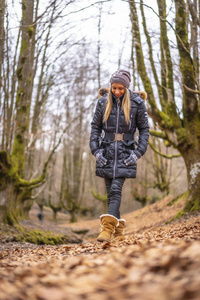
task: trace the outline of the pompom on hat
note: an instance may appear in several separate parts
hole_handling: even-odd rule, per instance
[[[129,88],[131,80],[131,76],[129,71],[126,71],[122,69],[118,70],[114,73],[112,75],[110,81],[111,85],[113,83],[119,83],[123,85],[127,88]]]

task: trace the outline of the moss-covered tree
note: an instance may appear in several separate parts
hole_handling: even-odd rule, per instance
[[[173,64],[169,40],[167,32],[167,26],[173,27],[173,24],[167,23],[166,6],[166,0],[161,0],[157,1],[158,7],[158,12],[157,16],[160,21],[160,66],[161,73],[159,77],[153,56],[153,50],[152,43],[144,13],[144,2],[140,0],[140,7],[143,24],[143,28],[149,50],[149,59],[153,76],[151,80],[148,74],[146,62],[144,58],[144,51],[142,46],[136,2],[131,0],[129,3],[131,15],[132,30],[133,42],[135,50],[137,65],[137,70],[143,83],[145,89],[148,94],[148,103],[149,113],[155,123],[159,125],[158,130],[152,130],[151,134],[166,141],[168,145],[171,145],[180,152],[184,160],[187,171],[189,198],[181,214],[190,211],[200,210],[200,129],[199,84],[199,71],[196,70],[198,60],[196,51],[194,56],[192,52],[194,48],[190,47],[190,28],[186,18],[187,10],[187,5],[185,0],[174,0],[175,17],[175,26],[174,30],[176,37],[177,48],[179,56],[177,63],[179,63],[179,75],[182,81],[179,90],[182,96],[182,109],[180,113],[177,107],[174,84],[174,70],[176,66]],[[156,83],[158,96],[160,103],[155,99],[155,94],[152,83]],[[190,16],[191,18],[191,11],[189,11]],[[195,38],[192,42],[195,43]]]
[[[51,26],[55,20],[57,15],[52,19],[52,15],[56,12],[59,14],[56,0],[48,4],[46,11],[38,17],[39,1],[31,0],[21,0],[21,20],[15,46],[12,48],[14,42],[10,42],[11,36],[9,36],[9,8],[5,5],[5,1],[0,1],[0,23],[1,27],[0,34],[0,50],[0,92],[1,96],[0,107],[4,114],[2,123],[3,127],[1,134],[0,171],[0,200],[1,220],[9,224],[13,224],[26,215],[31,206],[32,200],[32,190],[38,187],[44,183],[47,171],[47,167],[57,146],[51,152],[44,165],[40,175],[36,179],[31,179],[37,176],[32,176],[27,158],[31,141],[30,136],[31,121],[36,120],[37,126],[41,107],[37,100],[42,98],[42,105],[47,97],[48,90],[52,83],[45,84],[40,82],[43,80],[44,64],[47,63],[46,50],[49,45],[49,33]],[[39,79],[38,92],[35,103],[37,108],[37,112],[33,114],[33,119],[31,119],[31,107],[34,108],[33,97],[33,90],[36,73],[41,71],[42,74]],[[43,48],[45,48],[40,70],[40,56]],[[36,56],[36,43],[40,48]],[[41,32],[36,32],[39,23]],[[45,47],[44,47],[45,39],[45,33],[47,34]],[[31,130],[35,134],[36,126]],[[40,18],[44,18],[42,23]]]
[[[21,37],[21,45],[18,63],[17,72],[18,85],[16,97],[15,133],[13,144],[13,149],[11,155],[3,151],[1,154],[1,177],[4,183],[1,187],[2,190],[6,199],[4,215],[4,221],[8,223],[13,224],[22,213],[21,207],[24,200],[30,197],[30,192],[31,190],[28,183],[23,182],[23,176],[25,156],[25,151],[29,127],[30,117],[30,110],[32,91],[32,80],[33,52],[33,45],[32,40],[34,35],[33,20],[34,0],[28,2],[24,0],[22,3]],[[22,189],[21,183],[25,184]]]

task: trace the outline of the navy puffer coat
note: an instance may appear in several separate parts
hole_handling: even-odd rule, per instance
[[[126,123],[124,113],[121,105],[122,101],[118,102],[113,94],[113,104],[111,112],[107,122],[103,122],[103,119],[106,107],[107,98],[107,94],[106,94],[98,100],[95,113],[91,124],[90,147],[93,155],[99,149],[104,149],[103,155],[107,160],[107,164],[101,168],[96,162],[96,175],[105,178],[115,178],[120,177],[131,178],[135,178],[136,176],[137,165],[125,166],[124,160],[128,158],[131,150],[135,149],[137,156],[140,157],[146,152],[149,138],[149,129],[148,118],[145,103],[137,94],[129,90],[131,99],[130,118],[129,124]],[[133,134],[133,138],[126,141],[111,141],[110,139],[106,139],[105,133],[116,133]],[[138,127],[139,133],[138,147],[134,146],[137,144],[134,140],[134,135],[136,131]]]

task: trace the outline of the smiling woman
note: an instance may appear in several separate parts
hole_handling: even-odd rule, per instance
[[[100,216],[102,230],[97,240],[101,242],[111,240],[113,233],[115,240],[124,240],[124,229],[126,221],[120,218],[120,209],[122,190],[123,185],[126,178],[136,178],[137,161],[146,151],[148,143],[149,131],[148,119],[145,105],[143,100],[135,93],[129,89],[131,78],[129,72],[121,69],[114,73],[111,77],[110,81],[111,85],[108,94],[104,94],[98,101],[95,113],[91,125],[90,147],[92,153],[96,158],[96,175],[104,178],[107,192],[108,213]],[[139,144],[135,149],[136,142],[133,138],[137,127],[139,131]],[[102,133],[104,137],[101,139]]]
[[[113,94],[118,98],[119,98],[124,95],[125,91],[125,89],[123,85],[118,83],[113,83],[111,89]]]

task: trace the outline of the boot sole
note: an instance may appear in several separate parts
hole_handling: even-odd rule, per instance
[[[114,238],[113,241],[123,241],[127,238]]]
[[[100,242],[109,242],[110,240],[105,239],[101,238],[97,238],[97,241]]]

